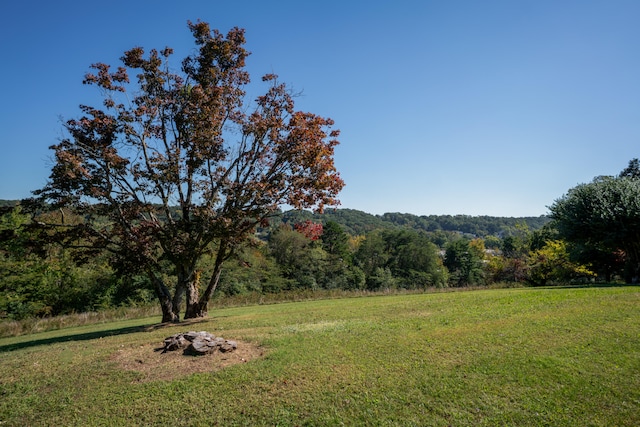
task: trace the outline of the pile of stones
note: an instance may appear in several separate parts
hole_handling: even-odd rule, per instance
[[[163,354],[169,351],[183,350],[184,354],[199,355],[203,355],[213,353],[217,351],[224,352],[229,352],[237,349],[237,341],[227,340],[221,337],[217,337],[205,331],[197,332],[191,331],[189,332],[176,334],[164,339],[164,345],[161,349]]]

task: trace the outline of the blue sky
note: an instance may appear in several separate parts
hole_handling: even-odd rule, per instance
[[[153,48],[173,47],[175,65],[194,48],[186,21],[204,20],[224,32],[237,25],[247,30],[248,68],[256,82],[262,74],[273,72],[301,93],[296,108],[333,118],[342,133],[334,160],[347,185],[341,195],[342,207],[374,213],[453,214],[508,216],[535,216],[548,213],[548,206],[574,186],[599,175],[615,175],[640,154],[640,1],[545,0],[335,1],[184,1],[36,2],[27,0],[3,4],[0,20],[0,44],[3,65],[0,69],[1,108],[0,199],[21,199],[45,183],[51,166],[49,146],[62,136],[61,120],[76,117],[79,103],[100,104],[95,88],[81,85],[83,75],[95,61],[117,65],[122,52],[134,46]]]

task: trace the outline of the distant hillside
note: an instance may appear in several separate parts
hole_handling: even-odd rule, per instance
[[[501,217],[457,215],[437,215],[421,216],[404,213],[386,213],[382,215],[375,215],[352,209],[328,209],[322,214],[315,214],[309,211],[297,211],[293,210],[283,213],[281,221],[288,224],[293,224],[307,220],[325,223],[329,221],[333,221],[343,226],[346,232],[352,235],[364,235],[376,229],[403,227],[431,232],[439,231],[456,232],[482,237],[490,235],[502,237],[513,234],[517,226],[526,225],[530,231],[539,229],[551,220],[547,216],[531,217]],[[19,201],[0,199],[0,207],[6,207],[15,206]]]
[[[492,235],[501,237],[513,234],[519,226],[525,225],[531,231],[539,229],[551,220],[547,216],[531,217],[501,217],[457,215],[438,215],[420,216],[403,213],[386,213],[382,215],[374,215],[351,209],[327,209],[324,214],[317,214],[307,211],[288,211],[283,214],[282,221],[291,224],[309,219],[318,222],[334,221],[342,225],[349,234],[356,235],[363,235],[374,229],[404,227],[431,232],[440,231],[465,233],[481,237]]]
[[[4,207],[6,206],[11,207],[16,206],[19,202],[20,201],[14,200],[8,200],[0,199],[0,207]]]

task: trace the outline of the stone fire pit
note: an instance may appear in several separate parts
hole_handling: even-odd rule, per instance
[[[221,337],[216,337],[212,334],[204,331],[197,332],[191,331],[173,335],[164,339],[164,345],[161,349],[163,354],[169,351],[183,350],[184,354],[191,355],[203,355],[213,353],[217,351],[224,352],[230,352],[237,349],[237,342],[232,340],[227,340]]]

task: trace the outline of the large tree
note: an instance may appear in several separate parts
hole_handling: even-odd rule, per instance
[[[123,271],[145,272],[152,282],[162,307],[163,321],[177,321],[186,294],[185,319],[206,315],[208,302],[218,283],[223,263],[240,243],[283,205],[320,210],[326,205],[338,205],[336,197],[344,184],[334,166],[333,156],[339,131],[332,129],[333,121],[311,113],[296,111],[290,91],[270,73],[262,78],[268,89],[252,103],[247,101],[245,89],[251,78],[245,68],[245,31],[234,27],[225,36],[204,22],[189,23],[197,49],[182,61],[180,71],[171,70],[172,49],[150,50],[147,55],[140,46],[127,51],[121,59],[123,65],[114,70],[105,63],[94,64],[82,83],[99,87],[104,99],[102,108],[81,105],[82,117],[65,122],[67,137],[51,147],[56,154],[49,182],[26,205],[49,209],[65,208],[86,219],[80,224],[48,223],[49,233],[68,244],[87,250],[109,251],[115,266]],[[212,273],[201,286],[198,262],[208,253],[213,253]],[[174,282],[169,284],[161,273],[167,264],[172,267]]]
[[[640,276],[640,179],[632,177],[633,175],[622,174],[618,177],[599,177],[587,184],[581,184],[571,189],[550,207],[551,217],[554,221],[561,238],[590,250],[607,251],[610,255],[622,250],[632,271],[630,279]]]

